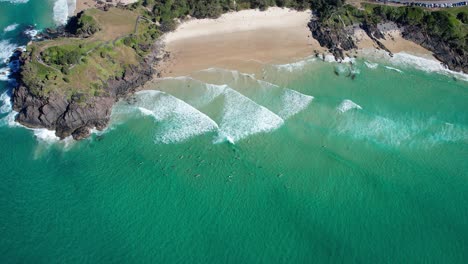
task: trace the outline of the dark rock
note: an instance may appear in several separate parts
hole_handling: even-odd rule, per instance
[[[333,25],[333,27],[328,26],[324,26],[319,20],[314,19],[307,24],[312,33],[312,36],[319,42],[321,46],[328,48],[330,52],[334,55],[336,59],[344,59],[344,51],[351,50],[357,48],[357,47],[352,39],[349,35],[346,28],[342,24],[338,23]]]
[[[445,64],[449,69],[456,71],[461,71],[468,74],[468,51],[460,49],[455,49],[451,48],[450,43],[441,39],[434,37],[428,32],[426,32],[416,25],[406,25],[402,34],[403,38],[410,40],[416,43],[433,52],[434,56],[439,60]]]
[[[14,110],[18,112],[16,121],[30,128],[45,128],[56,131],[56,135],[62,139],[71,136],[76,140],[79,140],[88,137],[91,129],[95,128],[101,130],[106,128],[110,120],[111,110],[114,103],[121,98],[126,96],[134,91],[152,78],[155,73],[153,64],[161,58],[158,56],[159,48],[156,43],[153,48],[153,52],[149,55],[137,66],[128,67],[121,78],[113,78],[107,81],[104,95],[87,98],[83,95],[77,94],[68,99],[64,95],[52,93],[45,98],[37,96],[19,79],[19,85],[14,89],[12,98]]]

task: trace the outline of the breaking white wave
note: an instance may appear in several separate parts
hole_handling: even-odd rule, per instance
[[[223,112],[219,127],[220,127],[219,136],[215,142],[219,142],[227,139],[230,142],[234,143],[251,135],[263,132],[268,132],[276,129],[283,125],[284,121],[283,119],[269,110],[230,88],[226,88],[223,93],[224,97],[224,105]]]
[[[441,74],[452,77],[455,77],[461,80],[468,81],[468,75],[461,72],[456,72],[448,69],[440,62],[434,59],[421,57],[403,52],[396,53],[391,57],[384,51],[375,51],[375,50],[370,53],[369,51],[363,53],[365,57],[377,59],[388,62],[393,66],[397,66],[399,68],[405,67],[409,67],[413,68],[427,72],[433,72]],[[388,66],[384,66],[385,68],[396,71],[402,73],[400,69]]]
[[[258,94],[256,101],[268,108],[277,114],[283,119],[287,119],[306,109],[314,98],[313,96],[303,94],[299,92],[286,88],[282,88],[277,85],[263,81],[257,79],[257,81],[263,88],[267,88],[260,94]],[[262,102],[261,98],[268,99]],[[275,95],[280,92],[279,96]],[[271,96],[271,99],[266,97]],[[255,87],[253,91],[256,91]]]
[[[9,96],[4,93],[0,98],[2,100],[3,104],[1,108],[1,113],[8,113],[6,116],[0,119],[0,126],[7,126],[11,128],[17,127],[32,131],[34,137],[40,145],[47,148],[53,145],[57,144],[64,147],[64,149],[67,149],[75,143],[74,139],[70,136],[62,140],[55,135],[55,131],[42,128],[29,128],[20,124],[21,123],[16,122],[16,117],[18,114],[18,112],[11,110],[11,102]],[[40,151],[40,148],[35,150],[36,152]]]
[[[5,27],[3,31],[6,32],[14,31],[19,25],[20,24],[18,24],[14,23],[16,24],[12,24],[6,27]]]
[[[361,114],[359,115],[354,115],[341,119],[337,127],[337,131],[342,134],[346,134],[358,139],[395,147],[401,146],[410,147],[429,148],[441,143],[448,142],[468,142],[468,128],[463,126],[444,123],[432,118],[422,120],[415,117],[406,117],[394,119],[386,117]]]
[[[344,57],[343,59],[339,59],[337,60],[334,55],[330,54],[321,54],[320,57],[323,61],[333,63],[337,62],[340,63],[349,63],[354,64],[356,61],[356,59],[351,57]]]
[[[142,114],[151,116],[159,122],[155,132],[155,142],[165,144],[182,142],[188,139],[198,135],[217,130],[218,126],[214,121],[204,114],[183,101],[172,96],[159,91],[142,91],[137,93],[137,101],[135,105]]]
[[[63,25],[67,23],[69,13],[69,9],[68,5],[67,0],[58,0],[54,3],[53,10],[53,18],[56,24],[59,25]]]
[[[370,69],[375,69],[379,66],[378,65],[377,63],[374,63],[366,61],[364,62],[366,66]]]
[[[9,80],[9,76],[11,72],[10,73],[10,68],[6,67],[4,68],[0,68],[0,81],[7,81]]]
[[[24,31],[24,35],[25,34],[31,39],[36,39],[36,37],[39,32],[38,30],[34,29],[28,29]]]
[[[10,43],[9,40],[0,40],[0,63],[6,63],[16,49],[18,45]]]
[[[311,102],[315,98],[312,96],[308,96],[293,90],[285,89],[281,98],[282,105],[283,105],[282,109],[277,114],[283,118],[283,119],[287,119],[291,117],[304,110]]]
[[[4,117],[0,119],[0,126],[4,126],[13,127],[19,126],[16,122],[15,120],[16,116],[18,113],[14,111],[11,111]]]
[[[32,129],[34,136],[40,141],[48,143],[54,143],[60,141],[60,138],[56,136],[55,131],[42,128],[44,129]]]
[[[390,60],[393,64],[397,65],[408,66],[412,67],[428,72],[436,72],[451,76],[454,76],[466,81],[468,81],[468,75],[463,73],[459,72],[452,71],[448,69],[438,61],[431,59],[420,57],[402,52],[393,55],[393,56]]]
[[[7,2],[15,4],[23,4],[29,2],[29,0],[0,0],[0,2]]]
[[[227,80],[232,81],[229,79],[233,79],[234,81],[238,81],[240,77],[246,77],[251,79],[255,79],[255,74],[249,74],[240,72],[235,70],[231,70],[220,68],[210,68],[199,71],[199,72],[216,73],[219,80]]]
[[[8,93],[9,92],[4,92],[4,93],[0,95],[0,114],[4,114],[9,112],[12,111],[11,97],[10,96]]]
[[[287,64],[285,64],[273,65],[273,67],[279,70],[290,72],[294,72],[295,71],[304,69],[306,65],[315,61],[316,61],[316,58],[314,57],[307,57],[306,59],[291,63]]]
[[[156,83],[149,87],[160,89],[174,96],[183,101],[192,107],[202,109],[219,125],[218,136],[215,142],[227,141],[234,143],[253,134],[270,131],[279,127],[284,123],[283,119],[276,114],[242,94],[227,85],[221,85],[209,84],[187,77],[185,78],[172,79],[167,79],[162,82]]]
[[[156,82],[150,83],[146,85],[147,88],[152,89],[163,91],[176,97],[197,108],[203,107],[210,103],[216,98],[222,94],[227,85],[208,84],[192,78],[190,77],[170,77],[160,79]]]
[[[384,66],[385,68],[391,70],[401,73],[403,73],[403,71],[399,69],[392,67],[388,66]]]
[[[278,115],[282,118],[285,119],[289,118],[303,110],[309,105],[313,98],[312,96],[307,95],[285,88],[283,88],[275,84],[260,80],[255,79],[254,75],[242,73],[234,70],[229,70],[217,68],[209,68],[211,69],[204,70],[202,74],[194,74],[196,76],[216,82],[217,85],[227,84],[230,88],[235,90],[258,104],[263,106]],[[209,89],[204,93],[211,94],[220,95],[217,94],[220,89]],[[204,84],[209,86],[214,84]]]
[[[359,105],[350,100],[346,99],[344,100],[343,100],[337,108],[337,110],[343,113],[344,113],[352,109],[361,109],[363,108]]]

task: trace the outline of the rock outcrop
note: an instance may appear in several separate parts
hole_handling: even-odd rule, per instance
[[[414,42],[431,51],[432,51],[435,57],[442,62],[450,69],[456,71],[461,71],[468,74],[468,53],[466,50],[458,49],[454,49],[450,47],[449,43],[433,36],[419,27],[414,25],[405,25],[402,35],[404,38]]]
[[[21,78],[18,79],[19,86],[13,90],[13,109],[19,113],[15,120],[26,127],[35,128],[45,128],[56,131],[56,135],[62,139],[71,136],[77,140],[89,137],[91,129],[102,130],[106,128],[110,120],[112,107],[117,100],[135,91],[135,89],[147,82],[154,76],[155,72],[153,65],[159,59],[158,55],[158,48],[154,46],[154,52],[147,56],[139,66],[129,67],[126,69],[122,77],[115,78],[108,80],[105,89],[105,95],[89,97],[84,99],[78,95],[68,99],[62,94],[53,93],[45,98],[37,96],[25,85],[21,82]]]
[[[312,36],[319,42],[321,46],[328,48],[331,53],[338,59],[344,59],[344,51],[352,50],[357,48],[357,47],[353,40],[349,31],[345,27],[338,23],[337,23],[332,26],[323,25],[318,19],[313,19],[307,24],[312,33]]]

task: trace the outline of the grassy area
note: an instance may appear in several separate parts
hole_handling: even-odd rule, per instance
[[[107,80],[117,77],[122,77],[126,69],[132,65],[138,65],[143,56],[147,54],[151,45],[160,34],[154,24],[145,20],[141,20],[138,25],[136,34],[134,34],[137,20],[139,13],[134,11],[112,8],[107,12],[95,9],[88,10],[81,16],[85,18],[85,24],[89,30],[89,25],[98,27],[99,31],[87,38],[59,38],[52,40],[36,42],[28,46],[26,55],[29,59],[23,67],[22,76],[23,81],[37,97],[46,97],[51,93],[61,94],[69,98],[80,98],[84,103],[87,97],[103,95]],[[126,39],[134,40],[129,44]]]
[[[111,8],[107,11],[104,11],[96,9],[91,9],[86,11],[86,14],[94,18],[102,29],[91,37],[92,40],[109,41],[131,34],[134,30],[139,13],[129,10],[122,9],[116,8]]]

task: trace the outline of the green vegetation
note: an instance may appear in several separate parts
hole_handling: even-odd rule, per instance
[[[157,22],[164,23],[170,26],[174,18],[182,18],[188,16],[199,18],[215,18],[228,11],[236,11],[244,9],[257,8],[263,10],[271,6],[287,7],[302,10],[310,7],[310,0],[236,0],[238,1],[230,0],[143,0],[132,5],[132,8],[137,8],[141,6],[148,10],[152,17]]]
[[[390,20],[402,25],[406,25],[415,26],[432,37],[439,39],[449,44],[453,50],[464,51],[468,51],[468,26],[466,23],[466,18],[468,15],[468,7],[432,11],[427,10],[417,7],[399,7],[365,4],[366,15],[371,16],[375,21],[386,20]]]
[[[79,63],[80,58],[85,54],[80,48],[76,48],[76,46],[72,45],[67,46],[55,46],[48,48],[42,52],[41,56],[43,61],[48,64],[52,64],[64,66]]]
[[[61,93],[71,100],[79,99],[84,103],[87,96],[96,96],[105,94],[107,80],[123,77],[130,67],[139,65],[143,58],[151,52],[151,48],[162,33],[173,30],[177,25],[176,19],[190,16],[198,18],[217,17],[226,11],[253,8],[265,9],[270,6],[276,6],[304,9],[311,7],[308,0],[165,0],[143,0],[125,8],[111,8],[106,11],[91,8],[70,21],[66,29],[77,37],[58,38],[53,40],[37,42],[28,46],[28,51],[24,54],[26,63],[22,69],[23,81],[37,97],[46,97],[52,93]]]
[[[122,77],[130,65],[137,65],[148,52],[150,46],[160,34],[154,23],[141,19],[136,27],[138,12],[113,8],[106,12],[95,9],[88,10],[78,18],[76,34],[82,36],[82,32],[95,32],[82,38],[67,37],[33,43],[27,47],[27,51],[24,55],[26,63],[22,68],[22,80],[36,96],[44,98],[49,96],[51,92],[62,94],[71,100],[79,100],[83,103],[88,96],[97,96],[105,94],[105,88],[109,79]],[[127,45],[123,42],[128,38],[136,39],[134,45]],[[126,25],[121,26],[122,22]]]
[[[87,35],[91,35],[99,31],[101,29],[100,28],[96,21],[93,17],[89,15],[84,14],[79,17],[78,21],[78,25],[77,34],[81,35],[85,34]]]
[[[364,22],[378,23],[383,20],[390,20],[401,24],[418,26],[427,33],[446,41],[456,50],[467,51],[467,23],[468,15],[467,8],[457,8],[432,12],[418,8],[396,7],[366,4],[362,10],[347,4],[342,0],[181,0],[143,0],[124,8],[111,8],[107,11],[95,9],[87,10],[68,25],[69,31],[77,36],[38,42],[29,45],[25,54],[25,64],[22,71],[23,81],[36,96],[47,97],[51,92],[64,94],[69,98],[79,98],[82,102],[88,96],[104,95],[108,79],[120,79],[130,67],[139,65],[150,51],[152,46],[163,32],[173,30],[177,24],[177,19],[190,16],[198,18],[217,17],[226,11],[254,8],[264,9],[270,6],[276,6],[303,9],[312,7],[315,13],[319,15],[321,22],[332,27],[341,27]]]

